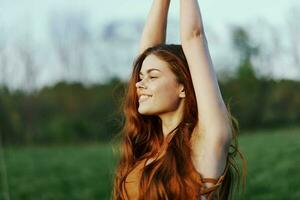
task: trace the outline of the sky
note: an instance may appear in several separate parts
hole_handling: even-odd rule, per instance
[[[0,42],[1,40],[1,35],[7,35],[6,40],[13,40],[23,35],[29,34],[33,38],[39,43],[47,43],[49,39],[48,31],[49,16],[66,11],[73,11],[78,13],[82,12],[89,18],[89,22],[93,28],[100,29],[106,24],[111,21],[122,20],[146,19],[152,0],[0,0]],[[229,25],[239,25],[246,26],[259,20],[265,21],[276,27],[285,27],[286,23],[286,17],[291,13],[294,6],[300,6],[299,0],[228,0],[224,1],[218,0],[199,0],[201,10],[204,24],[219,33],[225,32]],[[169,17],[178,21],[179,15],[179,0],[171,0],[171,4],[169,13]],[[295,75],[298,71],[294,69],[290,69],[285,68],[285,72],[279,70],[279,74],[285,74],[284,77],[294,79],[298,77],[300,80],[300,75]],[[51,80],[51,74],[47,76]],[[278,29],[284,31],[286,28]]]
[[[0,21],[5,28],[10,29],[16,28],[22,30],[31,29],[39,37],[43,37],[48,15],[52,12],[57,12],[65,10],[83,11],[87,11],[92,19],[91,22],[95,25],[100,26],[111,20],[124,19],[145,18],[153,0],[66,0],[0,0]],[[205,25],[206,23],[213,27],[224,26],[231,24],[243,24],[248,23],[257,19],[265,19],[270,23],[277,25],[281,25],[285,23],[284,16],[287,15],[293,5],[299,5],[300,1],[294,0],[228,0],[226,1],[216,0],[199,1]],[[172,0],[170,8],[169,17],[174,18],[178,18],[179,14],[179,0]]]

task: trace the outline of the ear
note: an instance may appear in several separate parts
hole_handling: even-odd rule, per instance
[[[186,97],[185,92],[185,90],[183,84],[180,84],[179,89],[180,89],[179,92],[179,97],[181,98],[185,98]]]

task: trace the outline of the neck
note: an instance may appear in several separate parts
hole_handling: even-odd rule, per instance
[[[173,129],[181,122],[183,114],[183,109],[184,103],[183,99],[179,104],[178,108],[177,109],[173,111],[160,114],[159,116],[162,121],[162,128],[165,139]]]

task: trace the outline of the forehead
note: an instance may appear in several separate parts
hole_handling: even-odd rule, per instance
[[[158,69],[156,70],[152,70],[150,71],[156,72],[160,72],[158,71],[165,73],[172,73],[167,62],[162,60],[156,56],[152,54],[150,54],[144,59],[140,72],[140,74],[145,74],[151,69]]]

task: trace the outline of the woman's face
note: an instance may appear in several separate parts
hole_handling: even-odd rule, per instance
[[[181,99],[185,97],[184,89],[183,85],[177,82],[175,74],[171,70],[168,63],[160,59],[156,55],[150,54],[144,60],[140,71],[139,80],[136,84],[139,104],[138,111],[140,114],[149,115],[158,115],[163,113],[175,111],[179,106]]]

